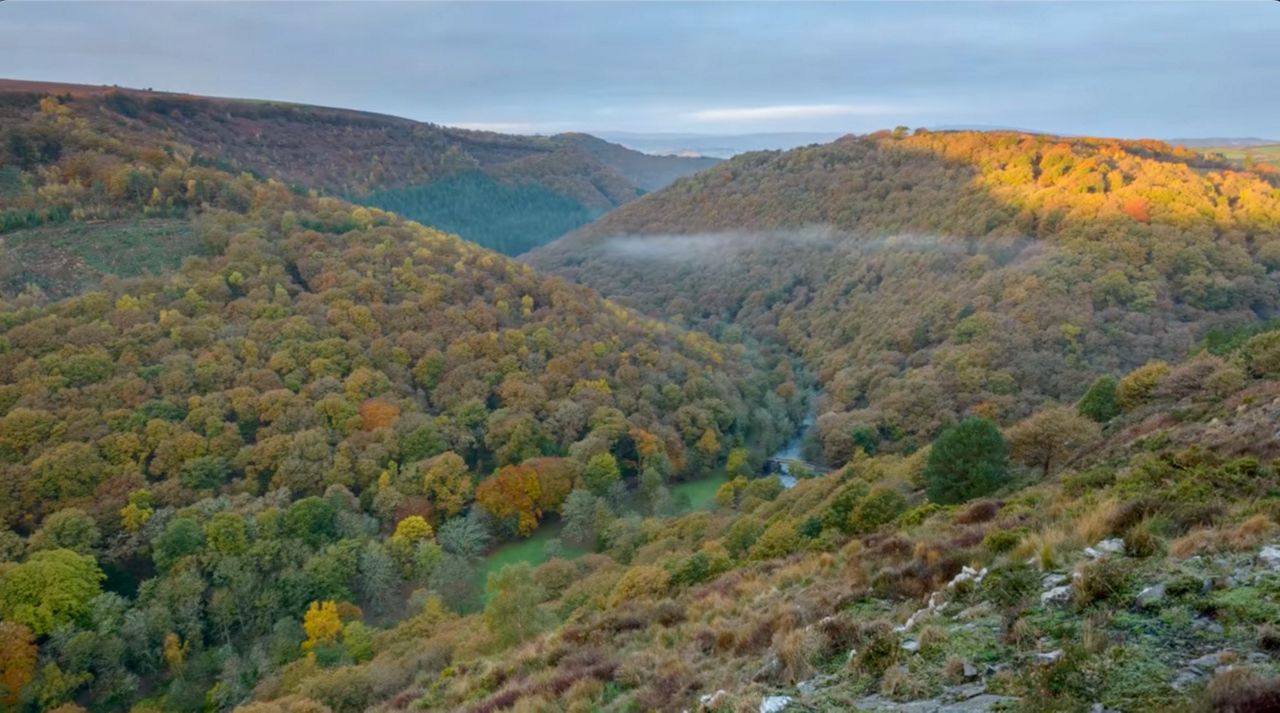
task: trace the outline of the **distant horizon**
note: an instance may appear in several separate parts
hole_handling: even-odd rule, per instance
[[[887,125],[873,129],[840,131],[786,130],[747,132],[724,132],[617,130],[606,128],[573,129],[560,132],[538,132],[526,133],[448,123],[399,115],[353,106],[308,103],[267,97],[202,94],[175,88],[130,86],[118,83],[86,83],[52,79],[34,79],[23,77],[0,77],[0,82],[8,81],[52,85],[61,85],[191,96],[215,100],[271,102],[385,116],[410,121],[433,124],[458,129],[532,136],[549,137],[565,133],[584,133],[638,151],[655,155],[676,155],[689,147],[679,147],[668,150],[653,150],[653,144],[662,141],[693,140],[699,142],[722,141],[743,141],[761,145],[730,152],[698,153],[707,157],[724,158],[749,151],[784,149],[816,143],[826,143],[846,135],[861,135],[892,129],[900,125]],[[1191,142],[1195,147],[1268,145],[1280,143],[1280,139],[1257,136],[1191,136],[1175,137],[1146,134],[1129,135],[1093,135],[1102,137],[1134,140],[1151,139],[1177,144]],[[1005,131],[1069,137],[1092,135],[1045,131],[1032,128],[997,125],[963,125],[942,124],[922,127],[907,126],[911,131],[920,128],[932,131]]]
[[[787,132],[859,133],[895,126],[1000,125],[1033,127],[1041,133],[1127,137],[1269,136],[1280,113],[1280,95],[1264,91],[1280,61],[1280,43],[1273,42],[1280,15],[1277,3],[790,3],[573,3],[260,3],[0,2],[0,63],[6,74],[43,81],[147,87],[196,94],[352,108],[452,126],[525,134],[623,132],[734,135]]]

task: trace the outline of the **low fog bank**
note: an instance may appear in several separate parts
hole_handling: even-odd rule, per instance
[[[1045,245],[1027,238],[993,243],[970,238],[909,233],[889,236],[872,236],[845,231],[829,226],[809,226],[796,229],[764,231],[730,231],[688,234],[645,234],[619,235],[605,239],[597,249],[607,257],[620,259],[680,263],[705,260],[722,260],[742,253],[780,250],[803,246],[825,248],[835,253],[854,255],[880,251],[923,252],[941,252],[949,254],[1002,254],[1005,258],[1024,259],[1042,251]]]

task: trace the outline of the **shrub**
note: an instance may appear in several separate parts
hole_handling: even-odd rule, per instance
[[[1254,336],[1245,343],[1241,350],[1241,355],[1250,374],[1256,377],[1274,376],[1280,373],[1280,331],[1273,331]]]
[[[997,426],[989,420],[974,417],[967,419],[943,431],[932,446],[923,475],[928,496],[932,501],[944,504],[958,503],[993,492],[1005,484],[1008,470],[1008,448]]]
[[[996,529],[987,533],[983,540],[983,547],[995,554],[1001,554],[1011,551],[1019,545],[1023,538],[1028,532],[1025,528],[1017,528],[1013,529]]]
[[[1075,600],[1079,606],[1084,607],[1099,601],[1112,600],[1124,598],[1132,587],[1133,579],[1131,564],[1118,558],[1108,556],[1085,564],[1079,570],[1079,577],[1074,578],[1073,585]]]
[[[578,577],[577,567],[570,561],[560,558],[553,558],[534,569],[533,576],[535,583],[545,591],[549,597],[556,597],[571,585]]]
[[[906,510],[907,503],[905,498],[893,488],[879,487],[874,489],[856,505],[850,516],[850,531],[858,534],[871,532],[892,521]]]
[[[779,520],[766,528],[751,548],[750,553],[752,559],[771,559],[788,555],[800,548],[800,537],[794,522],[786,520]]]
[[[724,545],[732,557],[741,558],[754,544],[765,528],[764,524],[752,517],[740,517],[735,520],[724,537]]]
[[[1246,668],[1232,666],[1213,676],[1205,690],[1206,703],[1209,709],[1218,713],[1249,713],[1280,710],[1280,678],[1268,677]]]
[[[1035,568],[1022,563],[1018,563],[992,568],[980,585],[981,596],[1000,607],[1017,607],[1039,590],[1040,578]]]
[[[1129,529],[1124,536],[1125,553],[1131,557],[1144,558],[1160,554],[1164,549],[1163,541],[1156,532],[1155,524],[1150,520],[1145,520]]]
[[[672,567],[670,582],[672,586],[691,586],[706,581],[718,573],[718,564],[707,552],[697,552],[681,560]]]
[[[1077,408],[1080,414],[1099,423],[1106,423],[1121,413],[1118,401],[1118,383],[1114,376],[1104,375],[1095,380],[1091,386],[1078,403]]]
[[[489,574],[486,585],[486,593],[490,596],[483,613],[485,625],[498,643],[505,647],[530,638],[538,632],[542,627],[538,606],[545,596],[545,592],[535,582],[532,569],[528,563],[522,562],[505,566],[498,572]]]
[[[670,576],[666,570],[660,567],[648,565],[642,565],[628,569],[614,587],[609,598],[609,606],[614,607],[633,599],[659,597],[667,592],[670,581]]]
[[[1154,393],[1160,382],[1170,370],[1169,364],[1162,361],[1152,361],[1126,375],[1119,383],[1117,389],[1118,404],[1123,411],[1130,411],[1147,402]]]
[[[897,661],[901,651],[899,639],[890,623],[880,620],[860,624],[855,637],[854,649],[858,652],[850,661],[850,666],[858,673],[878,677]]]

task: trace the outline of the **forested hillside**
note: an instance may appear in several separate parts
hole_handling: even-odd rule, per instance
[[[744,475],[722,486],[711,510],[671,518],[608,522],[588,538],[596,554],[556,558],[538,566],[514,565],[489,578],[484,612],[459,617],[430,597],[415,617],[374,637],[369,661],[301,658],[259,686],[245,713],[435,710],[446,711],[878,711],[1265,711],[1280,700],[1277,619],[1280,614],[1280,486],[1274,425],[1280,414],[1280,332],[1259,325],[1221,337],[1185,362],[1153,364],[1098,380],[1078,404],[1045,408],[1003,430],[977,417],[945,430],[930,449],[910,456],[858,454],[839,470],[784,490],[775,478]],[[328,640],[346,646],[346,632]]]
[[[1163,144],[996,133],[882,134],[788,152],[744,155],[626,206],[532,257],[621,301],[393,214],[301,188],[198,150],[103,96],[4,95],[0,328],[0,711],[326,713],[403,710],[557,712],[871,710],[1273,710],[1280,699],[1279,321],[1280,189],[1268,165],[1248,170]],[[554,152],[449,175],[460,202],[426,189],[392,194],[453,221],[497,191],[519,212],[493,221],[552,220],[557,206],[544,190],[503,183],[502,171],[553,160]],[[812,372],[823,392],[814,434],[829,473],[766,474],[764,460],[806,420]]]
[[[428,597],[442,611],[472,611],[480,605],[479,559],[495,544],[529,535],[543,520],[565,518],[590,532],[623,514],[671,513],[681,505],[668,486],[710,473],[732,452],[740,463],[789,438],[804,406],[786,368],[762,371],[742,349],[656,322],[480,247],[381,211],[293,191],[280,181],[227,172],[163,142],[150,144],[132,121],[81,115],[75,101],[48,95],[33,101],[9,100],[5,170],[17,188],[3,197],[5,220],[42,230],[116,227],[122,240],[184,235],[199,249],[146,277],[110,280],[57,302],[30,292],[0,302],[0,707],[44,711],[75,702],[97,710],[226,710],[248,699],[257,683],[301,660],[324,666],[368,660],[375,628],[419,610]],[[8,270],[31,267],[25,257],[2,262]]]
[[[972,412],[1010,423],[1044,402],[1075,400],[1095,374],[1130,369],[1153,358],[1179,358],[1211,330],[1273,316],[1280,300],[1280,177],[1268,164],[1241,171],[1226,161],[1158,143],[1003,133],[901,131],[844,139],[828,145],[744,155],[644,198],[530,256],[530,263],[583,282],[622,302],[734,340],[743,333],[784,345],[804,358],[825,388],[828,400],[818,426],[827,458],[839,464],[856,448],[919,446],[946,424]]]
[[[649,156],[580,135],[532,137],[463,130],[370,113],[282,103],[223,99],[125,89],[0,80],[6,134],[15,131],[20,138],[6,139],[9,165],[30,161],[29,152],[54,148],[22,141],[29,127],[18,129],[42,95],[57,95],[63,112],[129,142],[155,146],[189,163],[277,179],[289,186],[399,211],[406,217],[430,224],[438,201],[459,203],[445,228],[486,246],[513,254],[547,242],[644,193],[715,162],[707,160]],[[16,175],[0,176],[0,193],[15,190]],[[532,202],[542,213],[530,217],[525,210]],[[16,227],[11,218],[0,230]]]

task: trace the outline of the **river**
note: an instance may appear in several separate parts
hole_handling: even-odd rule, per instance
[[[546,561],[553,552],[567,559],[572,559],[586,553],[585,549],[561,547],[548,551],[547,544],[559,537],[562,525],[557,519],[543,523],[527,538],[501,544],[485,557],[479,575],[482,581],[489,574],[515,562],[526,562],[534,566]],[[688,512],[710,508],[719,487],[728,481],[727,473],[721,468],[703,478],[675,483],[670,486],[673,495],[688,503]],[[813,423],[813,418],[810,414],[805,419],[799,432],[771,456],[771,460],[777,462],[779,470],[777,474],[784,488],[789,489],[796,485],[797,479],[790,471],[790,464],[794,462],[807,464],[802,455],[802,445]]]
[[[798,433],[780,449],[771,456],[770,460],[777,463],[778,469],[778,476],[784,488],[789,489],[795,487],[797,479],[791,472],[791,463],[796,462],[807,464],[802,454],[803,443],[813,424],[813,417],[810,413],[805,418]]]

